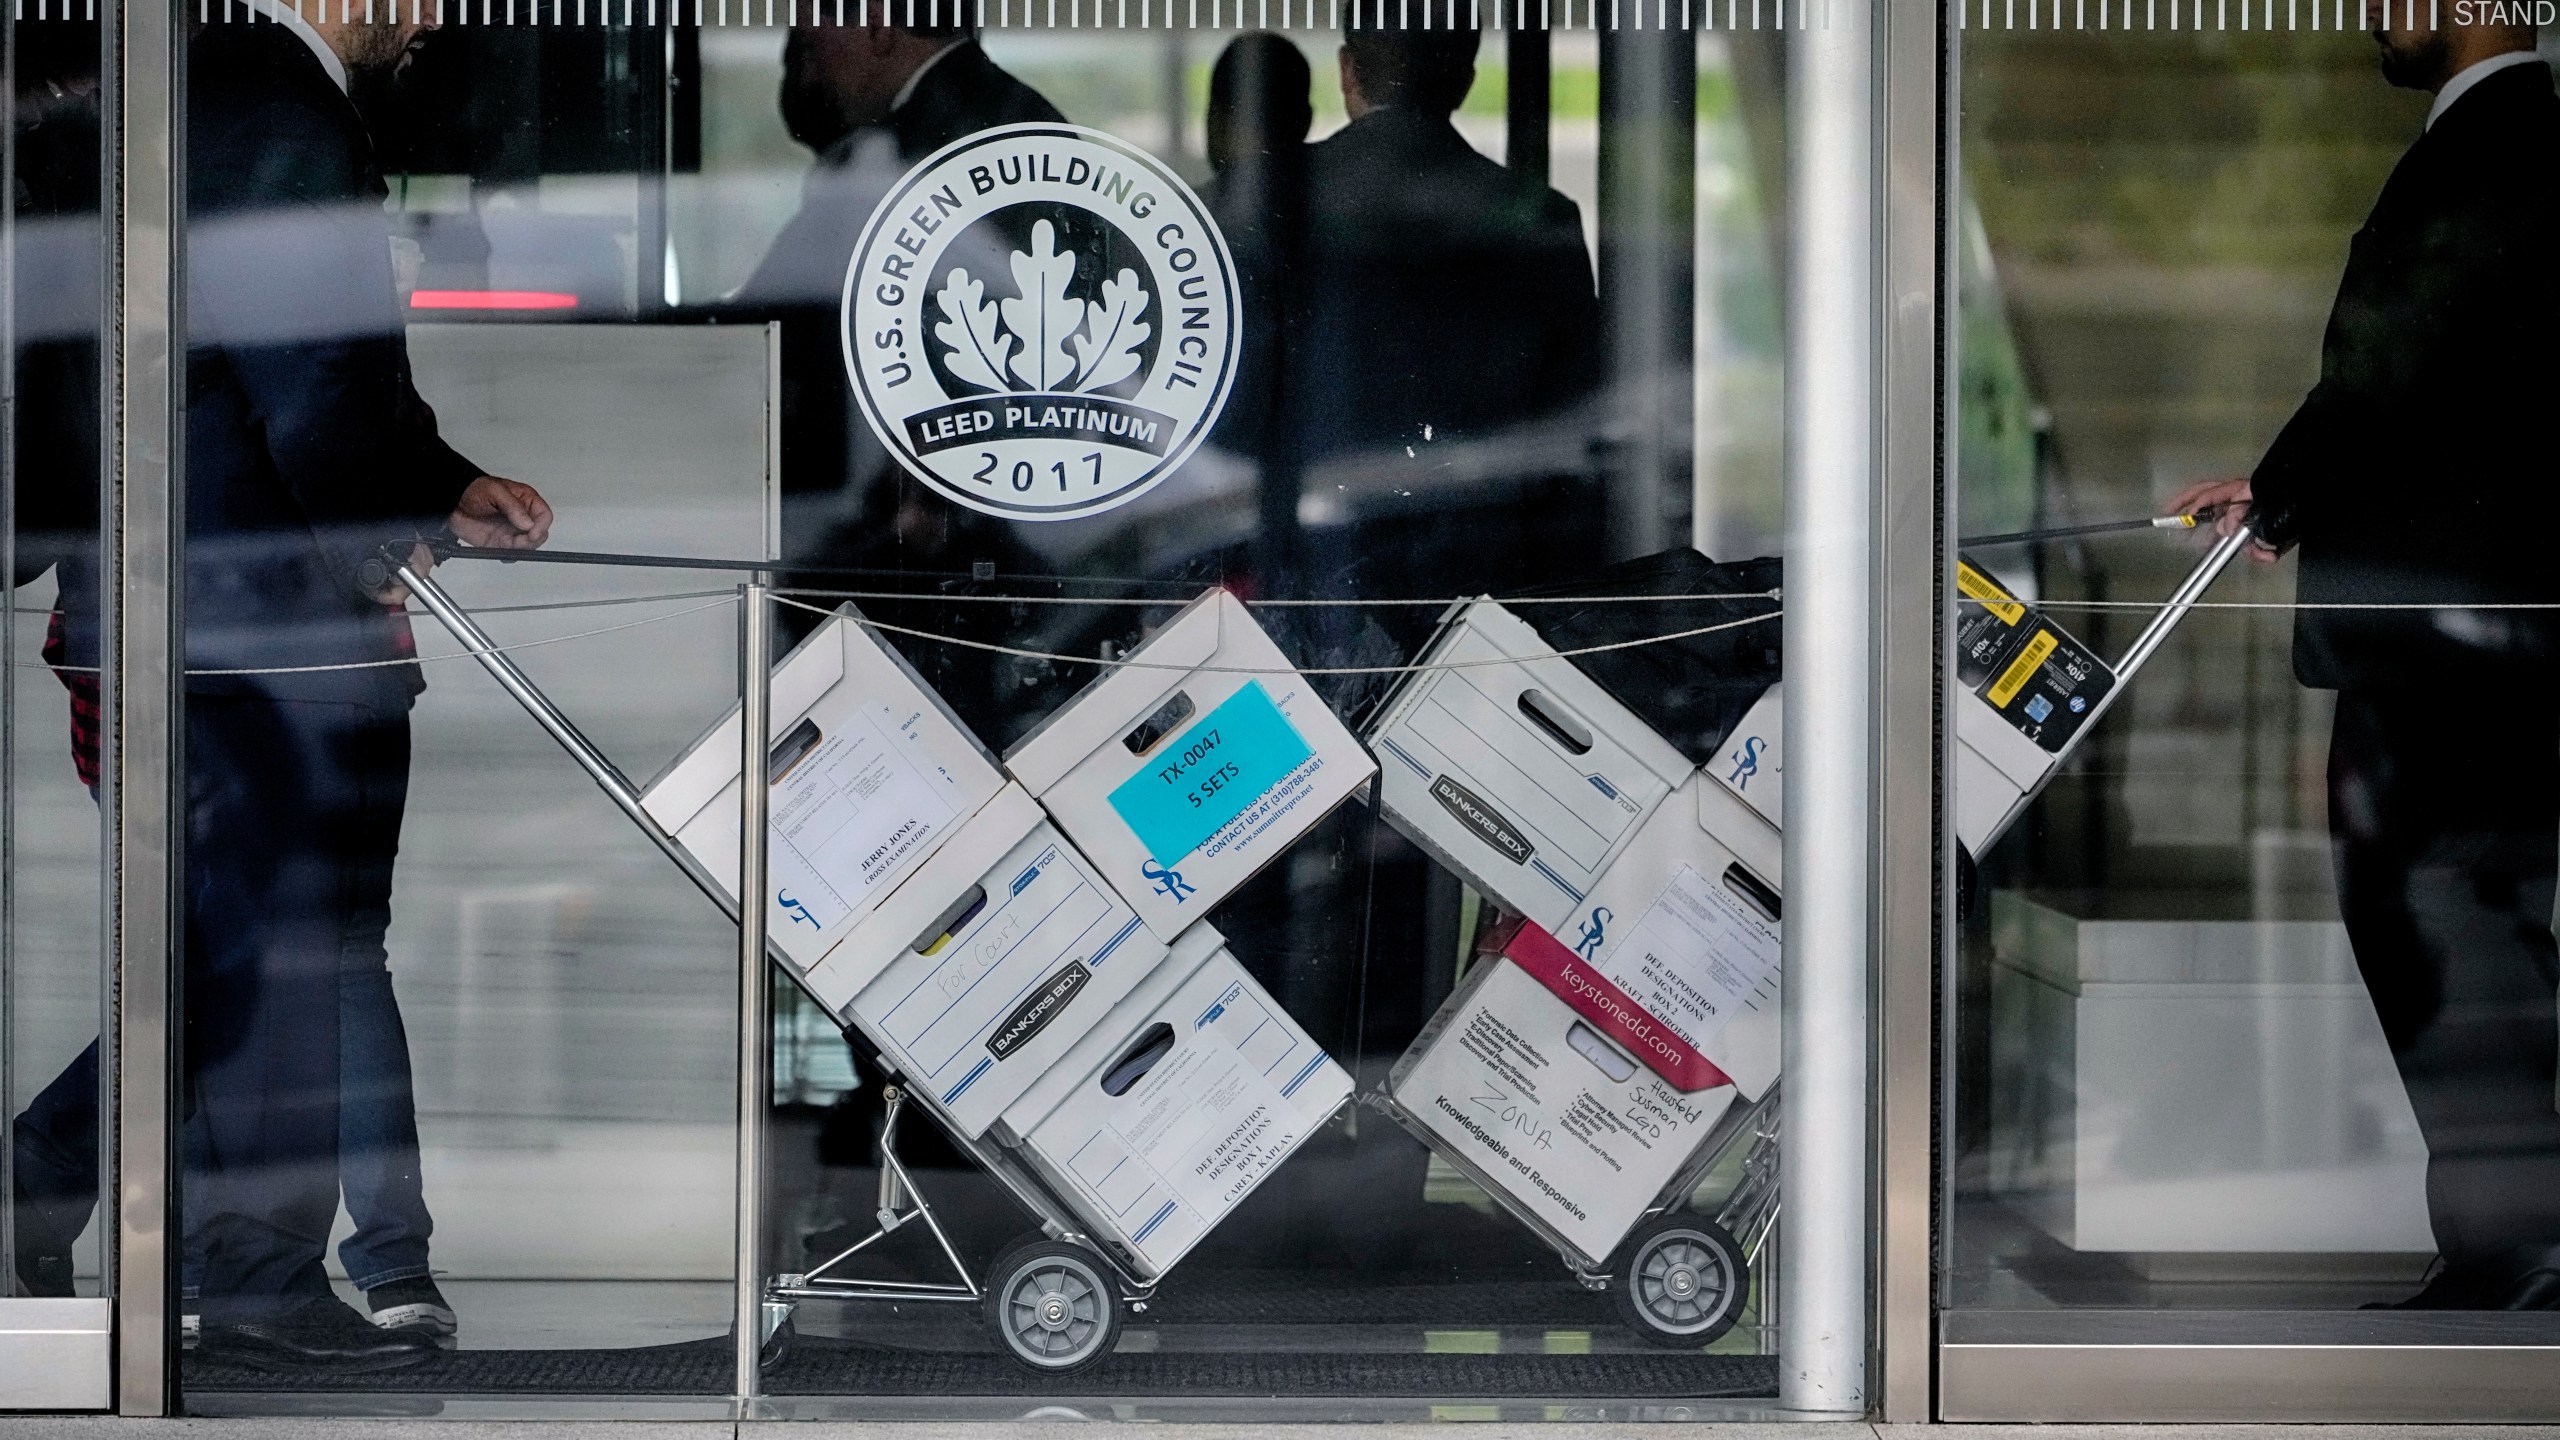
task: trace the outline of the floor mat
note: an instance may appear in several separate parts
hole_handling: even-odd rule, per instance
[[[781,1395],[1106,1396],[1224,1397],[1279,1396],[1463,1399],[1540,1398],[1737,1398],[1773,1395],[1778,1381],[1775,1357],[1731,1355],[1357,1354],[1119,1354],[1084,1374],[1064,1379],[1028,1374],[998,1355],[904,1353],[821,1339],[802,1339],[766,1379],[769,1391]],[[730,1387],[730,1353],[724,1341],[705,1341],[629,1350],[467,1351],[449,1354],[417,1369],[374,1375],[276,1375],[189,1355],[182,1377],[188,1391],[489,1394],[726,1394]]]
[[[1352,1282],[1327,1272],[1290,1270],[1177,1270],[1164,1281],[1150,1305],[1155,1323],[1316,1325],[1379,1324],[1432,1328],[1493,1327],[1596,1328],[1619,1324],[1608,1294],[1584,1290],[1558,1268],[1552,1277],[1460,1282],[1417,1278],[1408,1283]]]

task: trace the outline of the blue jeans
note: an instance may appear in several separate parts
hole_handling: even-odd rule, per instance
[[[428,1221],[419,1194],[406,1045],[390,990],[384,943],[409,760],[407,720],[356,706],[196,695],[187,702],[188,821],[185,914],[183,1205],[189,1288],[201,1291],[206,1324],[232,1324],[280,1316],[330,1292],[322,1261],[342,1190],[358,1218],[360,1243],[342,1252],[360,1284],[424,1271]],[[97,1050],[93,1045],[32,1103],[15,1128],[22,1243],[65,1250],[89,1221],[98,1188]]]
[[[383,949],[377,944],[348,946],[339,982],[341,1085],[339,1112],[339,1174],[341,1199],[355,1229],[338,1247],[338,1257],[352,1285],[359,1291],[429,1275],[428,1244],[433,1226],[423,1195],[409,1048]],[[184,1295],[195,1298],[200,1284],[201,1247],[191,1225],[184,1277]],[[187,1132],[192,1171],[200,1140],[192,1125]]]

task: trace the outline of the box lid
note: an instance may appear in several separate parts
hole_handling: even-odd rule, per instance
[[[734,705],[644,790],[642,806],[668,833],[678,832],[737,778],[741,744],[742,708]],[[770,739],[786,735],[819,699],[843,678],[845,665],[844,644],[831,621],[816,628],[776,666],[770,684]],[[839,614],[852,616],[850,605]]]
[[[1212,589],[1186,605],[1144,642],[1025,735],[1005,756],[1004,767],[1036,796],[1044,794],[1096,748],[1118,737],[1124,716],[1132,720],[1146,716],[1197,667],[1205,663],[1220,649],[1227,615],[1244,616],[1243,605],[1223,589]]]

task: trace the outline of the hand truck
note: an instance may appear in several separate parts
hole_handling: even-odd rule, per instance
[[[894,1083],[884,1085],[875,1226],[869,1234],[806,1272],[776,1275],[764,1284],[760,1307],[764,1363],[780,1364],[792,1337],[791,1317],[801,1303],[816,1300],[977,1305],[1007,1354],[1031,1371],[1058,1376],[1087,1369],[1111,1353],[1123,1325],[1123,1312],[1144,1313],[1162,1273],[1141,1273],[1094,1240],[1074,1205],[992,1134],[973,1139],[956,1126],[944,1126],[960,1151],[995,1178],[1038,1223],[1038,1230],[1010,1244],[989,1267],[983,1283],[970,1272],[928,1198],[896,1154],[896,1135],[908,1100],[935,1109],[933,1096]],[[738,903],[643,806],[641,790],[566,716],[453,598],[434,581],[392,556],[395,576],[676,867],[735,923]],[[878,1242],[916,1221],[924,1224],[951,1280],[911,1281],[856,1278],[848,1267]],[[894,1073],[858,1026],[845,1030],[883,1075]],[[778,968],[800,982],[797,966],[779,962]],[[768,957],[783,962],[783,952],[768,942]]]
[[[1468,1175],[1495,1203],[1556,1250],[1583,1289],[1611,1292],[1621,1318],[1639,1339],[1668,1348],[1696,1349],[1723,1335],[1740,1319],[1751,1293],[1751,1274],[1779,1217],[1780,1084],[1772,1083],[1758,1099],[1730,1106],[1607,1256],[1586,1255],[1467,1157],[1422,1125],[1394,1098],[1395,1086],[1468,1001],[1498,960],[1487,954],[1442,1005],[1367,1103],[1384,1111],[1435,1153]],[[2247,528],[2216,541],[2154,614],[2111,671],[2113,682],[2053,750],[2042,752],[2041,767],[1966,845],[1974,851],[1986,851],[2018,817],[2251,538]],[[1747,1145],[1736,1184],[1711,1217],[1688,1208],[1695,1191],[1737,1145]]]

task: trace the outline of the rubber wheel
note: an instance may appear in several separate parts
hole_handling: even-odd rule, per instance
[[[1622,1319],[1641,1340],[1666,1348],[1693,1349],[1711,1342],[1731,1329],[1741,1315],[1749,1296],[1749,1268],[1738,1242],[1717,1223],[1695,1215],[1675,1212],[1647,1221],[1623,1247],[1613,1291]]]
[[[794,1320],[786,1319],[763,1341],[760,1351],[760,1368],[767,1372],[780,1368],[790,1356],[796,1336]]]
[[[1046,1375],[1074,1374],[1092,1367],[1111,1353],[1122,1327],[1121,1295],[1107,1264],[1090,1248],[1067,1242],[1036,1238],[1012,1246],[993,1265],[986,1299],[988,1320],[1009,1355],[1028,1369]]]

